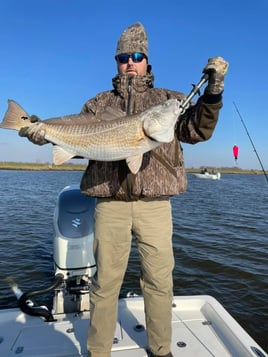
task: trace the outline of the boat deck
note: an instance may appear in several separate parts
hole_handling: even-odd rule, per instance
[[[213,356],[224,357],[230,356],[235,357],[260,356],[268,356],[246,332],[213,297],[201,296],[174,297],[174,303],[172,321],[173,330],[172,351],[174,357],[209,357]],[[86,347],[86,339],[89,322],[89,311],[78,314],[65,314],[55,315],[57,322],[46,322],[41,318],[26,315],[18,309],[0,310],[0,356],[7,357],[70,357],[87,356]],[[143,299],[138,296],[125,299],[119,299],[119,306],[118,319],[115,336],[111,357],[147,357],[146,350],[147,345]]]

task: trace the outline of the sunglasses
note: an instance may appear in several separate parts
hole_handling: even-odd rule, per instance
[[[139,63],[146,57],[143,53],[135,52],[136,53],[128,54],[126,53],[120,54],[116,56],[116,60],[121,64],[127,64],[129,60],[130,57],[134,63]]]

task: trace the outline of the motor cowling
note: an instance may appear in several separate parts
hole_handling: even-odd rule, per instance
[[[55,232],[54,241],[54,254],[55,274],[62,273],[65,279],[78,276],[86,276],[90,278],[95,274],[96,270],[95,260],[93,254],[93,241],[94,219],[94,212],[96,203],[96,199],[81,194],[79,184],[74,184],[65,187],[59,194],[54,213],[54,228]]]

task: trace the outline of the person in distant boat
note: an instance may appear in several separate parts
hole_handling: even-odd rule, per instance
[[[208,173],[207,168],[205,168],[201,170],[201,174],[203,174]]]
[[[221,56],[209,59],[202,72],[209,75],[208,82],[203,94],[178,119],[173,141],[144,154],[141,168],[137,174],[131,173],[125,161],[107,162],[90,161],[81,181],[81,193],[97,198],[94,229],[94,253],[97,266],[97,270],[90,298],[91,306],[91,318],[87,341],[88,354],[92,357],[111,357],[116,324],[119,293],[127,267],[131,246],[132,234],[135,238],[141,264],[140,286],[144,299],[148,348],[147,355],[153,357],[171,357],[173,277],[174,260],[172,244],[172,211],[170,197],[186,191],[187,182],[182,149],[180,142],[192,144],[209,140],[217,123],[222,103],[222,95],[224,87],[224,78],[228,64]],[[100,93],[85,103],[82,109],[82,113],[91,113],[101,119],[101,115],[107,107],[117,108],[129,115],[139,113],[171,98],[181,100],[186,97],[183,93],[163,88],[154,88],[154,77],[149,60],[147,32],[141,23],[135,23],[122,32],[117,44],[115,58],[118,72],[112,81],[113,89]],[[29,133],[28,138],[39,145],[44,143],[43,133],[33,135]],[[170,65],[178,60],[171,55],[166,58]],[[171,74],[174,76],[174,67]]]

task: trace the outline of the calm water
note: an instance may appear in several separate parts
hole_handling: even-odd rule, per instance
[[[180,196],[172,199],[174,224],[174,250],[176,262],[174,273],[174,294],[179,295],[206,294],[212,295],[221,302],[224,306],[267,352],[268,348],[267,336],[268,332],[268,273],[267,265],[268,257],[268,186],[263,176],[249,175],[223,175],[220,181],[200,180],[189,174],[188,179],[189,183],[187,192]],[[0,217],[0,308],[17,307],[16,300],[4,279],[8,276],[12,277],[23,291],[27,291],[42,288],[49,285],[53,278],[52,250],[53,246],[53,214],[58,193],[66,185],[79,182],[83,172],[52,172],[0,171],[1,194]],[[122,289],[122,295],[132,289],[139,294],[139,264],[134,244]],[[50,301],[50,296],[41,298]]]

